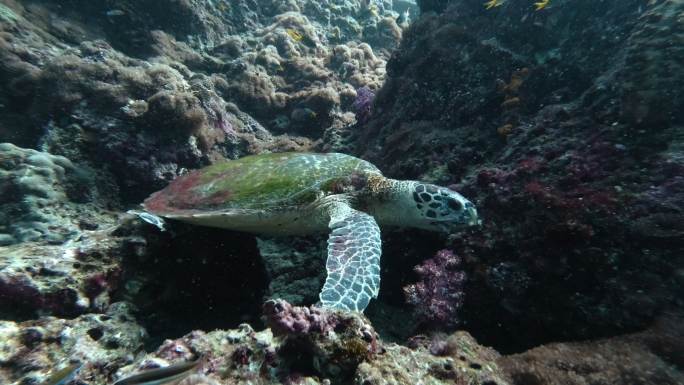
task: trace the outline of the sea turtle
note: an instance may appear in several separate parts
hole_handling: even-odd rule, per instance
[[[380,280],[381,237],[378,224],[407,226],[431,230],[448,231],[479,223],[475,206],[458,193],[447,188],[416,181],[404,181],[387,178],[371,163],[355,157],[338,153],[272,153],[247,156],[239,159],[217,163],[178,177],[164,189],[154,193],[144,201],[142,218],[161,226],[164,218],[202,225],[256,233],[295,235],[329,231],[326,268],[327,278],[320,294],[320,301],[324,307],[363,311],[371,299],[377,297]]]

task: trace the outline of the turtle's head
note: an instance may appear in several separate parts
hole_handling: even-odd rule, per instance
[[[413,226],[424,229],[437,231],[450,232],[469,226],[476,225],[480,223],[475,206],[468,200],[458,193],[445,187],[419,182],[411,182],[411,203],[416,216]]]

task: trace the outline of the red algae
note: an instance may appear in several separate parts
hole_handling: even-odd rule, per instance
[[[200,171],[196,170],[185,175],[180,176],[173,181],[163,190],[153,193],[150,197],[145,200],[143,204],[146,210],[156,214],[171,213],[179,209],[189,209],[196,208],[200,202],[202,197],[193,190],[200,181],[202,175]]]

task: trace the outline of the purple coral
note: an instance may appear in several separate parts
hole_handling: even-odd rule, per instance
[[[328,312],[324,309],[293,306],[287,302],[279,299],[280,300],[269,300],[263,306],[266,323],[276,335],[291,335],[302,336],[313,332],[323,334],[333,329],[337,323],[338,319],[335,314]]]
[[[459,323],[458,313],[464,302],[464,294],[463,289],[466,278],[465,272],[460,269],[461,259],[449,250],[439,250],[434,257],[425,261],[421,265],[415,266],[414,271],[421,277],[419,282],[404,287],[407,302],[415,306],[416,313],[426,322],[444,325],[448,327],[454,326]]]
[[[233,137],[237,134],[231,122],[228,119],[227,114],[219,98],[211,97],[207,100],[202,100],[202,105],[209,120],[215,128],[222,130],[227,135]]]
[[[353,110],[354,109],[357,121],[361,124],[366,123],[370,119],[371,115],[371,111],[372,103],[375,97],[375,93],[367,86],[364,86],[356,90],[357,95],[352,105]]]

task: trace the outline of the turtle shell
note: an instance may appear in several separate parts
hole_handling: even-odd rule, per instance
[[[143,205],[146,210],[156,215],[180,217],[199,213],[217,211],[228,211],[232,209],[262,209],[300,206],[314,201],[321,191],[321,186],[329,186],[331,181],[358,173],[381,173],[378,169],[367,161],[343,154],[334,153],[324,154],[302,153],[277,153],[247,156],[236,160],[217,163],[178,177],[164,189],[153,194],[144,201]]]

